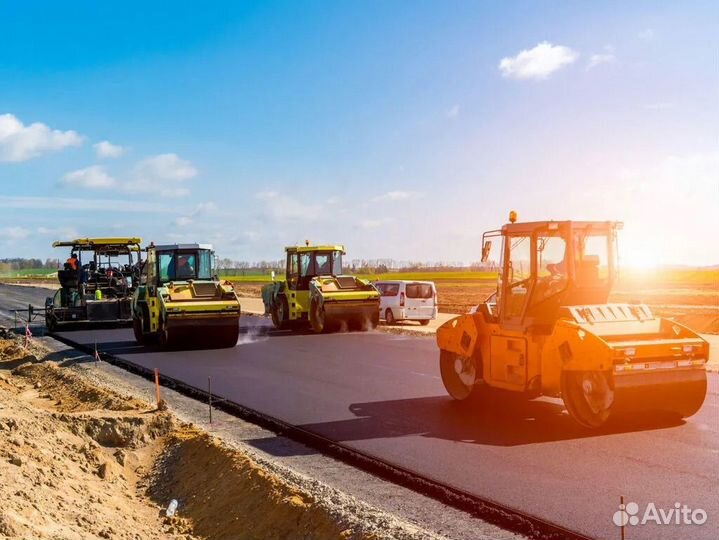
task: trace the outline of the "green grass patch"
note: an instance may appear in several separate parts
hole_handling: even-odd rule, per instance
[[[383,280],[431,281],[458,281],[467,282],[496,281],[498,275],[494,272],[450,271],[442,272],[394,272],[375,274],[354,274],[361,278],[372,281]],[[266,283],[271,282],[271,277],[268,275],[220,276],[221,279],[225,279],[232,282],[241,283]],[[277,276],[278,279],[283,279],[285,276]]]
[[[20,278],[43,279],[57,278],[57,270],[53,269],[39,268],[37,269],[9,270],[9,271],[0,272],[0,278]]]

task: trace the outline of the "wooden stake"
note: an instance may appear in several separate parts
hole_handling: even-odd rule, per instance
[[[208,394],[209,416],[209,423],[212,424],[212,395],[211,382],[211,378],[212,377],[208,376]]]
[[[625,540],[625,529],[624,520],[622,520],[622,524],[620,528],[620,536],[621,540]],[[624,504],[624,499],[623,495],[621,496],[620,497],[620,507],[622,510],[622,512],[626,513],[626,510]]]
[[[160,395],[159,374],[158,368],[154,368],[155,377],[156,399],[158,410],[160,407],[161,398]]]

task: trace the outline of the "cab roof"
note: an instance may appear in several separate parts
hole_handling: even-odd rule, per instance
[[[321,251],[339,251],[345,254],[345,249],[343,245],[332,245],[327,244],[323,245],[316,245],[294,246],[289,246],[285,247],[285,251],[289,253],[301,253]]]
[[[615,221],[576,221],[566,220],[564,221],[543,221],[512,223],[508,223],[502,226],[501,233],[514,234],[532,233],[536,231],[551,230],[584,229],[591,229],[600,232],[606,232],[617,229],[623,228],[623,222]]]
[[[82,238],[66,241],[56,241],[51,245],[56,248],[59,247],[70,247],[77,250],[99,251],[103,250],[124,249],[135,251],[139,251],[142,239],[138,237],[109,237],[105,238]]]
[[[188,243],[184,243],[180,244],[168,244],[158,245],[150,244],[147,249],[154,249],[160,251],[190,250],[212,250],[213,248],[212,244]]]

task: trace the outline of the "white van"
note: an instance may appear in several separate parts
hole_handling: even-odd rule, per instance
[[[393,324],[398,321],[407,320],[417,320],[423,325],[428,325],[430,320],[436,319],[438,310],[437,303],[437,293],[434,283],[430,281],[378,281],[374,284],[381,294],[380,303],[380,318],[385,320],[387,324]]]

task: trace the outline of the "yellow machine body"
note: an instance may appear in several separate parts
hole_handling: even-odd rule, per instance
[[[147,248],[147,261],[143,272],[141,285],[137,289],[133,297],[133,327],[136,339],[141,343],[156,340],[166,347],[173,347],[181,344],[195,348],[212,348],[231,347],[236,344],[239,334],[240,302],[231,284],[214,277],[214,258],[210,246],[199,244],[176,244],[163,246],[151,246]]]
[[[440,351],[440,364],[444,385],[455,399],[466,399],[480,387],[491,387],[536,397],[541,395],[562,397],[572,417],[586,427],[597,428],[618,412],[659,411],[689,416],[699,409],[706,395],[706,364],[709,353],[709,344],[692,330],[674,321],[655,317],[645,304],[606,304],[615,273],[613,252],[618,224],[610,222],[536,222],[507,224],[501,229],[484,235],[501,237],[503,244],[501,267],[497,292],[471,312],[448,321],[438,329],[436,338]],[[607,268],[597,269],[596,256],[587,254],[587,235],[591,235],[595,246],[603,246]],[[526,240],[523,256],[527,255],[525,273],[517,277],[514,272],[522,262],[511,252]],[[558,262],[547,263],[542,252],[547,250],[549,238],[558,239],[555,257]]]

